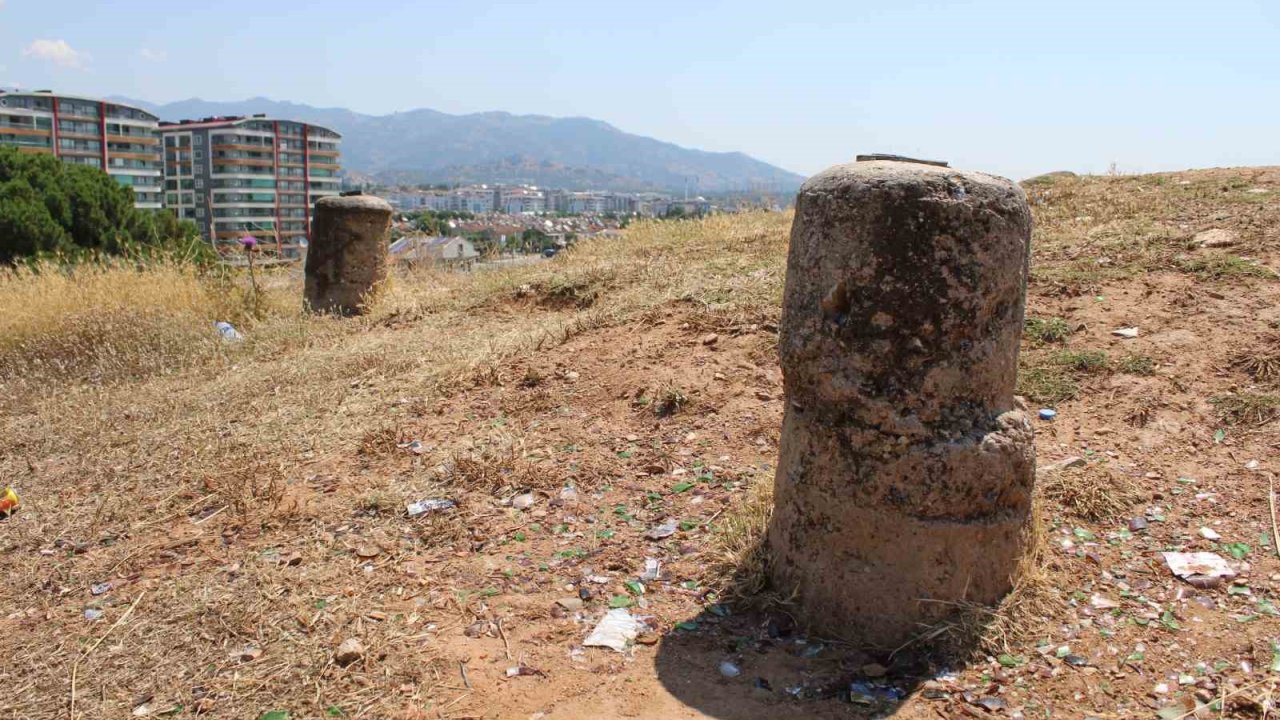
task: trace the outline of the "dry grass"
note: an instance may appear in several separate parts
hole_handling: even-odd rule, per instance
[[[789,215],[762,214],[632,226],[625,241],[585,242],[554,261],[469,273],[397,272],[365,317],[345,321],[301,314],[301,274],[293,268],[267,274],[258,313],[248,312],[243,278],[218,279],[173,265],[50,267],[0,275],[0,477],[19,488],[25,503],[20,522],[9,521],[0,602],[7,610],[0,655],[23,671],[0,714],[33,719],[66,717],[69,670],[78,653],[147,589],[133,616],[80,667],[79,717],[127,717],[141,695],[157,713],[179,705],[221,716],[254,717],[276,707],[290,707],[295,717],[321,717],[332,706],[352,716],[383,717],[454,700],[433,659],[426,617],[477,610],[482,598],[460,602],[439,583],[410,589],[365,571],[353,549],[367,543],[383,548],[374,564],[456,553],[493,540],[467,519],[477,506],[471,498],[572,484],[584,491],[617,475],[608,460],[581,459],[566,470],[520,439],[538,435],[532,428],[470,427],[418,458],[395,446],[429,422],[433,407],[459,393],[546,376],[552,372],[512,373],[511,362],[554,347],[592,329],[640,319],[673,302],[694,303],[714,317],[777,318]],[[381,657],[376,666],[334,670],[330,652],[348,634]],[[444,496],[459,500],[460,512],[416,521],[406,533],[403,505],[411,500]],[[211,326],[224,318],[236,324],[246,340],[225,344]],[[413,624],[367,620],[368,613],[422,617]],[[234,659],[246,644],[264,649],[258,661]],[[107,580],[122,587],[98,598],[87,588]],[[82,602],[103,609],[103,621],[86,622]],[[536,303],[517,296],[522,286],[534,289]]]
[[[17,522],[8,520],[0,568],[8,582],[0,590],[0,677],[12,690],[0,697],[0,716],[65,719],[71,666],[137,600],[136,611],[79,668],[79,717],[127,717],[140,697],[158,712],[178,706],[217,717],[253,717],[287,706],[295,717],[324,717],[332,707],[354,718],[466,715],[458,673],[439,656],[442,634],[492,612],[481,592],[454,592],[461,579],[432,574],[460,555],[510,540],[508,512],[494,501],[526,489],[545,497],[570,484],[582,491],[627,482],[627,464],[611,455],[554,462],[540,427],[513,425],[503,409],[533,403],[553,414],[562,406],[563,370],[538,364],[539,354],[594,330],[628,322],[658,324],[673,305],[696,307],[691,331],[759,337],[759,368],[773,362],[774,340],[759,328],[776,328],[790,215],[762,214],[684,222],[635,224],[623,241],[586,242],[552,261],[463,274],[401,268],[364,317],[345,321],[301,314],[298,270],[269,272],[262,302],[250,309],[242,278],[205,276],[181,266],[43,268],[0,275],[0,476],[19,487],[26,504]],[[1259,273],[1235,262],[1179,267],[1192,252],[1188,232],[1227,203],[1240,219],[1242,247],[1259,246],[1276,213],[1243,188],[1193,173],[1187,186],[1156,177],[1057,178],[1028,190],[1036,212],[1032,292],[1071,295],[1147,270],[1194,271],[1183,282],[1218,282]],[[1099,516],[1116,510],[1116,495],[1066,475],[1037,499],[1028,555],[1014,590],[999,607],[957,606],[953,621],[925,631],[924,639],[998,652],[1029,636],[1062,608],[1045,563],[1044,513],[1051,502]],[[767,598],[764,536],[771,507],[770,483],[763,479],[714,521],[716,565],[699,579],[715,580],[722,596],[746,601]],[[1096,356],[1053,357],[1072,329],[1065,320],[1030,323],[1020,388],[1042,401],[1074,398],[1085,373],[1104,371]],[[1274,416],[1280,403],[1233,395],[1216,402],[1224,417],[1245,422]],[[459,512],[407,521],[404,502],[437,496],[455,499]],[[359,636],[375,661],[338,669],[331,660],[337,642]],[[441,416],[454,421],[420,457],[395,446],[435,426]],[[716,401],[699,385],[696,411],[660,419],[651,408],[628,415],[655,424],[686,421]],[[225,318],[245,332],[242,343],[222,343],[211,324]],[[1147,363],[1111,357],[1107,368],[1145,375]],[[1274,360],[1236,366],[1268,384]],[[97,597],[88,588],[110,580],[116,588]],[[97,623],[83,619],[85,607],[106,613]],[[582,432],[579,417],[553,419]],[[264,652],[246,661],[246,645]]]
[[[1216,409],[1219,421],[1227,425],[1262,425],[1280,417],[1280,396],[1245,391],[1213,397],[1210,402]]]
[[[923,648],[946,662],[966,662],[976,657],[1010,652],[1015,646],[1041,634],[1052,618],[1059,616],[1065,605],[1057,580],[1048,569],[1049,552],[1045,500],[1037,493],[1023,540],[1026,551],[1018,567],[1012,589],[998,605],[992,606],[969,602],[947,603],[952,610],[947,619],[923,628],[917,637],[894,653]]]
[[[1234,353],[1230,359],[1230,366],[1234,369],[1244,372],[1259,383],[1274,384],[1280,379],[1280,336],[1270,336],[1263,339],[1257,346],[1244,348]]]
[[[1121,516],[1133,506],[1141,497],[1140,487],[1135,480],[1114,470],[1104,463],[1092,463],[1081,468],[1068,468],[1048,474],[1038,480],[1039,491],[1047,501],[1060,508],[1071,516],[1095,522],[1114,519]]]
[[[710,572],[713,585],[723,598],[746,607],[762,608],[781,600],[775,594],[768,592],[770,582],[768,566],[767,533],[773,509],[773,479],[757,481],[748,491],[746,495],[715,527]]]

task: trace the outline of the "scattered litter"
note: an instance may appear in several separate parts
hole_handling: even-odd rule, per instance
[[[525,493],[513,497],[511,503],[513,508],[520,510],[524,510],[534,505],[536,501],[536,497],[531,493]]]
[[[576,501],[578,498],[577,490],[571,486],[567,486],[562,488],[559,494],[559,498],[564,501]]]
[[[90,587],[90,591],[92,595],[96,596],[104,594],[108,592],[113,588],[112,583],[108,582],[95,584]]]
[[[555,601],[557,605],[570,612],[576,612],[582,610],[584,606],[584,600],[579,598],[573,597],[575,598],[562,598]]]
[[[228,322],[220,321],[213,324],[216,330],[225,342],[238,342],[244,339],[242,334]]]
[[[240,650],[232,653],[232,657],[243,662],[251,662],[256,660],[261,657],[263,653],[262,649],[254,646],[246,646]]]
[[[511,667],[506,670],[506,677],[511,678],[521,676],[537,676],[546,677],[545,671],[523,665]]]
[[[644,572],[640,575],[640,579],[644,582],[653,582],[658,579],[660,571],[660,560],[653,558],[646,558]]]
[[[1115,609],[1120,607],[1120,603],[1117,602],[1099,594],[1094,594],[1090,600],[1091,607],[1100,610],[1106,610]]]
[[[1186,553],[1178,552],[1164,552],[1162,554],[1170,570],[1178,577],[1197,587],[1206,588],[1215,587],[1236,574],[1222,557],[1216,554],[1207,552]]]
[[[1139,331],[1137,327],[1126,327],[1113,330],[1111,334],[1118,337],[1130,339],[1139,337]]]
[[[800,652],[800,656],[804,658],[812,658],[817,656],[823,651],[824,647],[822,644],[811,644],[813,645],[808,645]]]
[[[896,703],[902,700],[906,694],[904,690],[886,684],[856,681],[849,684],[850,702],[863,705],[870,705],[882,702]]]
[[[1135,532],[1147,529],[1148,525],[1148,521],[1142,517],[1135,517],[1130,520],[1128,526],[1130,530]]]
[[[645,537],[650,540],[657,540],[672,536],[676,533],[678,525],[676,519],[669,519],[659,525],[652,528],[645,533]]]
[[[1056,410],[1047,408],[1039,409],[1038,415],[1040,420],[1047,421],[1051,421],[1055,419],[1057,415]]]
[[[1087,465],[1085,458],[1078,456],[1071,456],[1055,462],[1042,465],[1037,468],[1037,473],[1050,473],[1066,469],[1080,467]]]
[[[91,621],[95,621],[100,619],[104,616],[104,612],[101,609],[89,608],[84,611],[84,619]]]
[[[16,492],[10,487],[5,487],[3,493],[0,493],[0,518],[6,518],[20,506],[20,499]]]
[[[406,511],[409,517],[417,517],[432,512],[448,510],[456,507],[456,503],[448,499],[437,498],[433,499],[426,499],[411,503],[406,506]]]
[[[861,671],[867,678],[877,678],[885,676],[887,673],[887,668],[879,663],[869,663],[862,666]]]
[[[988,696],[982,698],[970,701],[975,705],[982,707],[987,710],[993,712],[998,712],[1007,709],[1007,704],[1003,699],[993,696]]]
[[[1163,720],[1182,720],[1197,714],[1200,706],[1196,699],[1192,696],[1185,696],[1172,704],[1163,707],[1157,712],[1157,716]]]
[[[719,671],[721,675],[727,678],[733,678],[738,677],[741,673],[741,669],[733,663],[727,660],[724,660],[719,665]]]
[[[1221,539],[1221,535],[1209,527],[1201,527],[1198,534],[1203,538],[1211,541],[1215,541]]]
[[[422,455],[427,451],[427,447],[419,440],[416,439],[409,442],[397,444],[397,448],[406,449],[417,455]]]
[[[617,608],[608,611],[599,622],[583,643],[586,647],[607,647],[619,652],[624,652],[630,642],[634,640],[639,634],[639,623],[626,608]]]
[[[334,661],[341,666],[346,666],[358,661],[364,657],[365,650],[361,642],[355,638],[349,638],[341,643],[334,654]]]
[[[370,559],[376,557],[381,554],[381,549],[377,546],[371,543],[362,543],[356,547],[355,554],[362,559]]]

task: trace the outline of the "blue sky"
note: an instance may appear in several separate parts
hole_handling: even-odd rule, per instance
[[[1233,165],[1280,164],[1280,1],[1113,0],[832,1],[810,2],[488,2],[229,0],[203,3],[168,0],[0,0],[0,85],[98,95],[118,94],[162,102],[193,97],[224,100],[261,96],[379,114],[422,107],[457,113],[490,110],[599,118],[631,132],[708,150],[739,150],[806,175],[862,152],[895,152],[948,159],[953,165],[1019,177],[1057,169],[1102,173],[1112,164],[1127,172]]]

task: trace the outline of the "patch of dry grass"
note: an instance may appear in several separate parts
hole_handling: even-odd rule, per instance
[[[1091,521],[1103,521],[1120,517],[1141,499],[1141,488],[1135,480],[1111,468],[1104,463],[1092,463],[1080,468],[1067,468],[1050,473],[1038,479],[1038,490],[1046,500],[1072,516]]]
[[[773,478],[758,480],[748,490],[744,498],[722,517],[714,529],[710,573],[713,585],[722,598],[747,607],[763,608],[781,599],[768,591],[769,583],[767,532],[773,509]]]
[[[5,527],[19,551],[0,553],[0,604],[19,613],[0,639],[0,654],[24,670],[21,695],[0,701],[3,712],[26,718],[65,717],[69,664],[152,578],[160,579],[112,641],[133,648],[128,654],[98,652],[79,667],[87,693],[77,705],[82,716],[127,716],[139,695],[153,694],[156,712],[204,701],[215,715],[254,717],[273,707],[290,706],[295,716],[320,717],[331,704],[354,716],[390,717],[408,704],[426,704],[439,682],[424,630],[362,620],[369,601],[395,608],[400,592],[378,574],[367,578],[349,546],[375,542],[384,548],[378,563],[483,543],[462,513],[416,520],[406,533],[403,503],[426,497],[455,496],[465,509],[466,493],[556,489],[567,482],[585,490],[618,475],[606,460],[583,460],[566,469],[548,461],[543,450],[460,428],[446,444],[419,458],[394,445],[428,421],[431,408],[455,394],[476,391],[476,378],[520,379],[508,366],[592,329],[635,320],[673,302],[693,302],[722,317],[777,317],[789,214],[762,214],[670,223],[636,223],[624,240],[586,241],[553,261],[459,273],[398,269],[364,317],[344,320],[302,314],[300,269],[282,269],[259,278],[265,293],[257,314],[246,312],[243,277],[216,278],[177,265],[51,267],[0,274],[0,476],[21,491],[25,509]],[[329,670],[333,644],[350,632],[383,658],[375,681]],[[120,588],[104,597],[105,623],[87,623],[78,600],[91,585],[111,580]],[[516,305],[521,286],[545,289],[564,301]],[[212,324],[225,319],[235,323],[246,339],[224,344]],[[262,661],[243,663],[232,655],[247,643],[266,649]],[[452,602],[447,594],[428,588],[429,609]],[[413,686],[402,697],[383,689]]]
[[[1253,392],[1236,392],[1211,398],[1210,402],[1215,408],[1220,422],[1229,425],[1262,425],[1280,417],[1280,396]]]
[[[952,610],[947,619],[923,628],[918,636],[896,652],[911,651],[923,647],[950,662],[966,662],[975,657],[1008,653],[1016,646],[1040,634],[1051,619],[1060,615],[1066,604],[1058,587],[1061,581],[1052,575],[1048,568],[1049,548],[1044,499],[1038,495],[1034,500],[1030,521],[1024,531],[1024,554],[1019,564],[1011,591],[996,605],[990,606],[972,602],[946,603]]]
[[[1232,354],[1229,361],[1232,368],[1244,372],[1259,383],[1275,384],[1280,378],[1280,336],[1274,336],[1265,337],[1257,346],[1244,348]]]

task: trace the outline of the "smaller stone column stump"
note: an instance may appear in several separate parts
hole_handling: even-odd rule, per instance
[[[388,271],[389,232],[392,208],[385,200],[373,196],[346,195],[322,198],[316,202],[312,235],[306,256],[304,296],[309,311],[349,316],[363,314],[375,288],[386,280]]]

